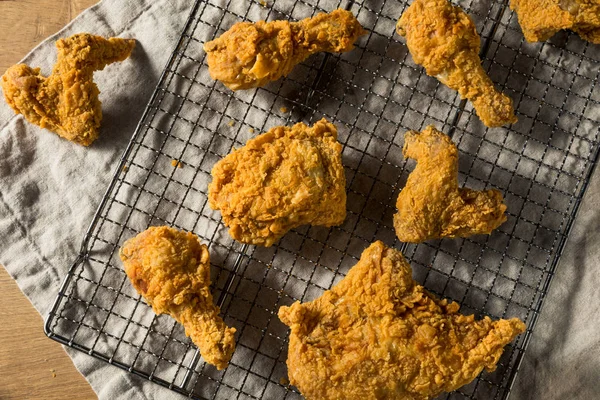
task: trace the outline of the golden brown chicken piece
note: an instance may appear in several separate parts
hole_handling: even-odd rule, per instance
[[[483,69],[479,58],[480,38],[470,17],[459,7],[452,6],[448,0],[414,0],[402,15],[397,24],[396,29],[399,34],[406,37],[407,45],[415,62],[425,68],[428,75],[436,77],[442,83],[459,92],[460,96],[471,101],[477,114],[484,124],[489,127],[496,127],[516,122],[512,101],[509,97],[496,90],[492,82]]]
[[[505,211],[506,207],[503,202],[502,194],[496,190],[475,191],[471,189],[458,187],[458,150],[449,137],[429,125],[422,133],[411,131],[406,133],[403,151],[405,157],[417,160],[417,166],[409,176],[406,185],[399,194],[396,205],[398,211],[394,216],[394,226],[398,237],[401,241],[417,243],[430,239],[464,237],[476,234],[487,234],[506,221]]]
[[[437,299],[411,278],[412,270],[399,251],[387,247],[379,240],[364,251],[359,261],[343,280],[316,300],[302,304],[298,302],[279,309],[279,319],[291,328],[287,362],[289,379],[308,400],[343,399],[371,399],[404,400],[429,399],[443,392],[452,391],[472,381],[484,368],[493,372],[506,344],[525,330],[525,325],[518,319],[491,321],[488,316],[476,322],[473,315],[467,316],[458,313],[459,307],[457,303]]]
[[[123,262],[126,273],[135,288],[146,300],[157,314],[167,313],[184,326],[186,333],[198,347],[203,358],[218,369],[224,369],[227,365],[235,348],[234,329],[227,327],[219,315],[220,308],[213,304],[213,299],[210,289],[210,266],[209,253],[205,245],[201,244],[197,236],[164,226],[150,228],[124,243],[120,251],[120,257]]]
[[[108,64],[126,59],[130,54],[135,45],[135,40],[115,38],[106,39],[83,32],[57,41],[58,57],[51,75],[47,78],[41,75],[39,67],[34,69],[24,64],[18,64],[8,69],[0,80],[6,101],[16,113],[23,114],[28,121],[41,127],[50,130],[67,139],[88,147],[97,137],[102,117],[101,104],[98,98],[99,91],[93,80],[93,71],[101,70]]]
[[[352,13],[345,10],[339,9],[329,13],[321,13],[312,18],[307,18],[298,22],[292,22],[280,20],[270,22],[260,21],[255,23],[245,22],[236,23],[226,32],[216,39],[206,43],[203,48],[207,53],[207,61],[211,77],[222,82],[232,90],[246,89],[263,86],[290,73],[294,66],[317,52],[346,52],[352,50],[354,42],[362,35],[366,33]]]
[[[510,8],[516,12],[526,40],[530,42],[545,41],[562,29],[569,29],[575,32],[582,38],[593,43],[600,44],[600,0],[511,0]]]
[[[346,211],[345,175],[341,159],[342,146],[337,141],[337,128],[323,119],[311,127],[299,122],[292,127],[275,127],[251,140],[242,148],[233,152],[216,164],[212,171],[213,180],[209,187],[209,203],[213,209],[220,210],[225,224],[233,238],[241,242],[265,246],[270,246],[282,237],[289,230],[305,224],[328,226],[339,225],[345,220]]]

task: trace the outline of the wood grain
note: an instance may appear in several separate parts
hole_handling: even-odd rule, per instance
[[[92,399],[96,397],[90,386],[75,368],[72,362],[59,344],[47,338],[43,332],[43,321],[41,317],[19,290],[16,284],[4,269],[0,266],[0,303],[2,307],[0,311],[0,399],[5,400],[38,399],[53,400],[74,399]]]
[[[59,30],[85,9],[95,4],[99,0],[0,0],[0,74],[3,74],[8,67],[16,63],[38,44],[46,38]]]
[[[43,334],[43,319],[31,305],[5,270],[0,265],[0,399],[5,400],[40,399],[53,400],[80,399],[84,400],[97,398],[89,385],[77,371],[69,358],[59,344],[49,339]],[[0,76],[10,66],[16,63],[34,47],[47,37],[59,30],[86,8],[95,4],[98,0],[0,0]]]

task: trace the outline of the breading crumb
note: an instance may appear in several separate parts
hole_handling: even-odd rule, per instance
[[[235,121],[231,120],[228,122],[228,126],[233,127],[235,125]]]
[[[180,161],[173,159],[171,162],[171,164],[173,167],[180,168],[180,169],[183,168],[183,163]]]
[[[285,113],[289,112],[288,111],[287,107],[283,106],[280,108],[280,112]]]

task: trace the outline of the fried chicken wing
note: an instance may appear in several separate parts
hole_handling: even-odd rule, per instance
[[[509,7],[517,13],[519,23],[523,31],[526,40],[530,42],[545,41],[562,29],[568,29],[574,31],[582,38],[593,43],[600,44],[600,0],[511,0]]]
[[[401,241],[417,243],[430,239],[464,237],[476,234],[487,234],[506,221],[505,211],[506,207],[503,202],[502,194],[496,190],[475,191],[471,189],[458,187],[458,150],[449,137],[431,126],[429,126],[421,133],[411,131],[406,133],[403,151],[405,157],[415,159],[418,165],[409,176],[406,184],[398,196],[396,207],[398,211],[394,216],[394,226],[398,237]]]
[[[291,328],[287,363],[290,382],[296,386],[307,399],[386,399],[390,400],[429,399],[443,392],[452,391],[472,381],[484,368],[493,371],[506,345],[525,330],[525,325],[518,319],[492,321],[488,316],[476,321],[473,315],[467,316],[458,313],[459,307],[457,303],[437,299],[413,280],[411,268],[399,251],[387,247],[379,240],[364,251],[359,261],[343,280],[316,300],[302,304],[297,301],[289,307],[281,307],[278,314],[282,322]]]
[[[222,369],[227,366],[235,347],[234,328],[227,327],[219,315],[220,308],[213,304],[213,299],[210,289],[210,263],[208,248],[200,242],[197,236],[164,226],[150,228],[126,242],[120,250],[120,257],[123,262],[126,273],[135,288],[146,300],[157,314],[167,313],[184,326],[186,333],[198,347],[203,358],[218,369]]]
[[[337,128],[323,119],[311,127],[299,122],[292,127],[276,127],[248,141],[244,147],[233,152],[216,164],[212,171],[213,180],[209,187],[209,205],[216,210],[220,210],[225,224],[233,238],[241,242],[264,246],[270,246],[278,240],[289,230],[305,224],[328,226],[339,225],[345,220],[346,211],[345,175],[341,159],[341,146],[337,140]]]
[[[496,90],[492,82],[481,65],[481,61],[479,57],[480,39],[472,20],[460,7],[452,6],[448,0],[414,0],[398,21],[396,28],[399,34],[406,37],[407,46],[415,62],[425,68],[428,75],[436,77],[442,83],[459,92],[460,96],[471,101],[477,114],[484,124],[489,127],[496,127],[516,122],[512,101],[509,97]]]
[[[101,70],[108,64],[127,59],[135,45],[135,41],[117,38],[106,39],[83,32],[57,41],[58,57],[51,75],[47,77],[42,76],[39,68],[32,68],[24,64],[18,64],[8,69],[0,80],[6,101],[16,113],[21,114],[31,123],[52,131],[69,140],[88,147],[97,137],[102,117],[101,103],[98,97],[99,91],[93,80],[93,71]]]
[[[203,48],[207,53],[207,61],[211,78],[220,81],[232,90],[246,89],[263,86],[290,73],[294,66],[316,52],[346,52],[351,50],[358,37],[366,33],[352,13],[341,8],[330,13],[320,13],[314,17],[295,22],[279,20],[270,22],[260,21],[255,23],[245,22],[236,23],[226,32],[216,39],[206,43]]]

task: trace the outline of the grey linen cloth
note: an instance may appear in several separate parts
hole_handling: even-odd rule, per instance
[[[193,2],[180,0],[106,0],[85,12],[66,28],[40,45],[24,59],[27,64],[41,67],[43,73],[49,74],[56,57],[54,40],[79,32],[134,38],[139,42],[130,59],[110,66],[95,75],[103,104],[104,118],[100,137],[89,149],[73,144],[26,122],[22,116],[16,116],[4,101],[0,101],[0,227],[1,236],[0,260],[39,312],[46,316],[68,267],[73,262],[83,236],[108,184],[120,156],[131,136],[164,66],[184,25]],[[600,238],[600,208],[596,202],[600,193],[600,182],[596,174],[590,187],[546,303],[514,388],[512,399],[595,399],[600,391],[600,336],[598,329],[600,295],[597,290],[600,285],[600,246],[595,245]],[[183,397],[148,381],[143,380],[82,353],[67,349],[75,365],[102,399],[174,399]]]
[[[60,285],[79,248],[81,241],[114,171],[121,155],[131,137],[164,67],[187,20],[193,1],[175,0],[105,0],[85,12],[66,28],[40,45],[22,61],[28,64],[41,67],[42,73],[49,74],[56,59],[55,39],[81,32],[88,32],[108,37],[115,36],[137,39],[136,47],[130,59],[109,66],[95,75],[103,107],[103,119],[100,138],[89,148],[74,144],[27,122],[22,116],[16,116],[0,95],[0,227],[1,237],[0,260],[42,316],[46,316]],[[101,399],[175,399],[184,397],[148,381],[143,380],[80,352],[67,349],[75,364]]]

